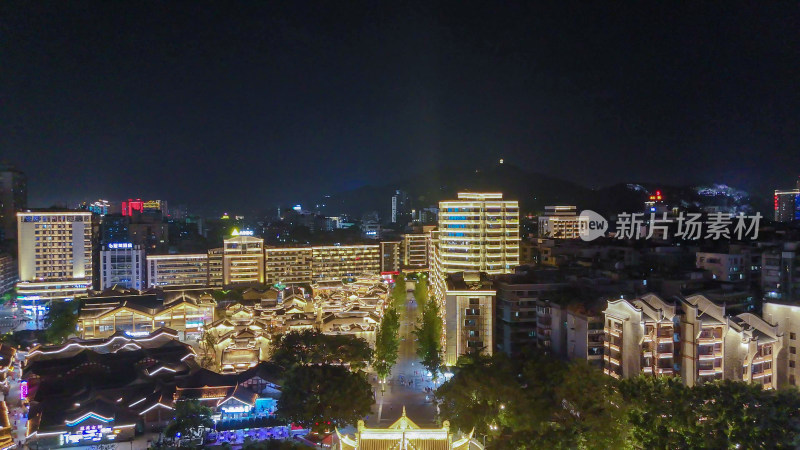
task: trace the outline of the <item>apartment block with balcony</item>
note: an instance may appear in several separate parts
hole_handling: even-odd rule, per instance
[[[716,253],[696,252],[696,267],[710,272],[713,279],[726,282],[738,282],[747,280],[749,277],[749,272],[750,262],[747,255],[740,254]]]
[[[265,280],[264,255],[264,248],[263,239],[251,236],[245,236],[241,235],[224,240],[223,269],[223,286],[243,286],[263,284]]]
[[[508,273],[513,273],[514,268],[519,264],[519,209],[517,201],[504,200],[501,193],[458,193],[458,200],[440,202],[439,227],[439,253],[441,270],[445,273],[454,273],[467,270],[484,272],[490,275]]]
[[[565,306],[545,298],[536,299],[536,339],[538,347],[548,354],[562,356],[566,354],[566,340],[567,310]]]
[[[568,359],[576,359],[585,360],[591,365],[602,368],[605,344],[604,323],[602,313],[585,307],[581,305],[572,305],[566,309],[566,355]]]
[[[800,305],[770,301],[763,304],[762,313],[763,317],[767,322],[776,324],[778,335],[782,336],[781,348],[777,353],[776,362],[777,375],[776,379],[778,386],[800,386]]]
[[[405,269],[411,270],[428,269],[428,254],[429,234],[404,234],[402,242],[402,264]]]
[[[67,300],[86,295],[93,282],[94,259],[93,220],[91,212],[65,211],[30,211],[17,213],[19,282],[17,284],[17,297],[23,301],[36,301]]]
[[[496,314],[496,349],[510,355],[518,355],[525,347],[537,347],[537,301],[550,298],[565,289],[567,284],[536,274],[510,275],[495,276],[495,285],[497,289]]]
[[[677,332],[674,321],[676,314],[676,305],[669,304],[654,294],[649,294],[632,300],[609,300],[604,315],[604,332],[606,337],[603,369],[605,373],[616,378],[629,378],[642,374],[671,375],[675,373],[675,345]]]
[[[313,250],[309,247],[302,247],[298,248],[265,248],[265,271],[266,282],[269,284],[281,283],[286,284],[297,284],[304,283],[308,284],[312,282],[312,264]]]
[[[681,336],[681,370],[680,374],[686,385],[691,386],[704,381],[739,378],[735,372],[741,372],[741,367],[730,361],[732,355],[728,355],[726,362],[726,348],[735,350],[734,346],[739,345],[735,337],[735,333],[729,333],[728,319],[725,313],[725,306],[717,304],[702,295],[694,295],[681,300],[681,306],[682,312],[680,325],[682,329]]]
[[[213,287],[223,287],[223,276],[224,271],[223,267],[224,261],[224,248],[208,249],[208,286]]]
[[[207,287],[209,271],[207,253],[200,254],[160,255],[146,255],[147,269],[147,281],[148,287],[167,287],[171,286],[192,287]]]
[[[354,277],[364,274],[376,274],[380,272],[381,254],[379,244],[366,245],[326,246],[312,247],[312,276],[314,281],[331,280],[340,280]]]
[[[762,253],[761,284],[762,291],[767,299],[779,299],[784,302],[800,302],[800,252],[798,252],[799,242],[787,242],[776,248],[766,250]]]
[[[492,282],[486,274],[475,272],[465,272],[456,274],[452,274],[447,277],[447,287],[445,295],[444,320],[444,363],[448,366],[455,365],[459,356],[469,353],[479,351],[487,355],[492,355],[494,351],[494,341],[495,319],[494,312],[496,292]]]
[[[401,251],[402,241],[381,241],[380,246],[381,251],[380,270],[381,274],[392,274],[400,272],[401,268]]]

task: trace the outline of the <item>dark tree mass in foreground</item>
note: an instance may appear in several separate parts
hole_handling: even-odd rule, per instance
[[[436,395],[440,405],[440,418],[449,420],[457,428],[487,436],[489,449],[568,448],[633,448],[656,449],[692,448],[761,448],[795,448],[800,442],[800,394],[795,390],[763,390],[760,385],[729,381],[708,382],[691,388],[683,385],[679,378],[642,377],[618,382],[583,362],[568,363],[535,354],[517,361],[500,354],[491,357],[477,356],[462,358],[453,378],[442,385]]]
[[[358,420],[369,414],[373,399],[372,391],[364,373],[354,373],[342,366],[320,365],[296,366],[289,374],[288,372],[279,403],[278,416],[289,422],[294,422],[320,430],[331,429],[355,424]]]

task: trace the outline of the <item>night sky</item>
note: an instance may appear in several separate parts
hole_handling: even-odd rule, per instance
[[[379,184],[453,160],[477,166],[503,158],[530,171],[547,173],[593,187],[624,181],[654,181],[672,184],[719,181],[765,194],[777,187],[791,187],[800,172],[800,10],[797,2],[709,2],[717,5],[668,2],[589,2],[582,4],[563,2],[424,2],[280,1],[258,2],[37,2],[0,1],[0,156],[28,173],[31,206],[105,198],[148,197],[189,204],[191,209],[265,207],[369,184]]]

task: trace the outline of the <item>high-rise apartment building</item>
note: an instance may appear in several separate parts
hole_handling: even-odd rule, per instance
[[[458,200],[440,202],[439,211],[439,239],[441,270],[446,273],[454,273],[467,270],[484,272],[491,275],[495,274],[512,273],[519,262],[519,209],[517,201],[503,200],[502,193],[458,193]]]
[[[781,350],[776,351],[776,365],[775,369],[778,387],[791,386],[800,386],[800,340],[800,305],[770,301],[763,304],[763,316],[766,321],[775,323],[782,340]]]
[[[519,262],[519,209],[517,201],[503,200],[502,193],[458,193],[458,200],[439,202],[439,229],[431,232],[429,251],[431,295],[440,305],[446,332],[446,364],[454,363],[458,356],[480,346],[487,355],[494,352],[494,313],[496,293],[492,284],[484,282],[487,275],[513,273]],[[466,324],[486,324],[484,317],[492,317],[491,330],[469,328]],[[469,305],[478,305],[481,318],[468,317],[477,308],[461,308],[465,297]],[[470,284],[469,288],[484,292],[468,297],[460,284]],[[463,331],[477,335],[468,337],[471,344],[463,345]]]
[[[27,179],[24,173],[10,166],[0,165],[0,241],[7,239],[15,239],[17,236],[17,221],[16,212],[27,208]]]
[[[251,236],[240,235],[224,240],[223,282],[223,286],[244,285],[263,284],[265,280],[264,257],[264,248],[263,239]]]
[[[209,270],[207,253],[200,254],[160,255],[146,255],[147,269],[147,287],[181,286],[186,287],[204,287],[208,285]]]
[[[121,242],[123,243],[111,243],[104,246],[100,252],[100,286],[101,290],[110,288],[114,286],[121,286],[133,289],[142,290],[146,287],[144,279],[145,255],[145,251],[140,246],[129,243]]]
[[[19,278],[17,289],[18,298],[22,300],[40,300],[69,299],[85,294],[92,285],[93,275],[93,235],[92,212],[65,211],[29,211],[17,213]]]

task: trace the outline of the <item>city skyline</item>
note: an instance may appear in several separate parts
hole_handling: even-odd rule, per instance
[[[288,4],[250,4],[237,9],[207,6],[97,4],[90,8],[74,5],[4,4],[3,24],[7,36],[0,50],[7,64],[0,83],[0,154],[30,176],[30,205],[39,206],[97,198],[162,197],[178,203],[201,202],[215,208],[241,208],[245,198],[272,205],[402,178],[390,169],[404,159],[409,175],[453,162],[477,168],[502,158],[527,170],[559,177],[591,188],[646,178],[673,185],[722,182],[768,197],[773,189],[792,186],[800,166],[798,95],[795,85],[798,11],[772,4],[734,10],[710,5],[642,5],[624,10],[602,5],[473,5],[456,9],[439,3],[386,7],[322,4],[310,9]]]

